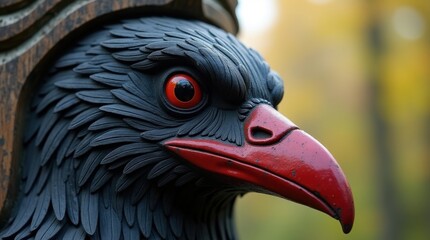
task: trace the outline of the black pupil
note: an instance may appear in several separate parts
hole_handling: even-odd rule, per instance
[[[192,84],[187,80],[185,79],[181,79],[176,83],[175,90],[175,95],[178,99],[179,100],[183,102],[187,102],[191,100],[194,96],[194,88]]]

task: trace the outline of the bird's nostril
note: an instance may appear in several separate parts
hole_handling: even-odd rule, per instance
[[[252,138],[260,140],[267,139],[273,137],[273,132],[267,129],[257,126],[252,128],[251,129],[251,134]]]
[[[275,143],[279,141],[289,132],[297,128],[297,126],[288,119],[271,107],[265,104],[261,104],[256,106],[248,116],[245,121],[244,129],[245,137],[246,141],[250,144],[257,145],[267,145]]]

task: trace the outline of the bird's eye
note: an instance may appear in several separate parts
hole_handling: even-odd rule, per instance
[[[175,107],[183,109],[190,109],[196,107],[202,100],[202,93],[199,84],[190,76],[186,74],[175,74],[169,77],[166,82],[165,87],[165,94],[168,102]]]

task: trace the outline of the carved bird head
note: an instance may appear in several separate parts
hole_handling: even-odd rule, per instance
[[[3,238],[70,239],[235,239],[234,221],[232,210],[236,197],[251,191],[269,193],[312,207],[340,220],[345,232],[349,232],[353,224],[354,212],[351,192],[343,174],[335,160],[325,148],[275,109],[283,95],[283,83],[258,53],[244,46],[233,36],[213,26],[197,21],[152,17],[130,20],[106,27],[85,38],[63,54],[44,78],[29,107],[22,165],[22,188],[20,200],[6,227],[0,234]]]

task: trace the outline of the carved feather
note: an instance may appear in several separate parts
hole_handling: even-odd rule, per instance
[[[235,238],[231,218],[233,201],[238,192],[229,193],[220,191],[225,186],[204,172],[188,165],[161,147],[161,142],[171,137],[189,138],[193,137],[214,138],[229,144],[242,145],[244,137],[240,127],[244,118],[254,106],[251,99],[264,99],[263,103],[276,105],[282,97],[282,83],[277,75],[271,71],[258,54],[246,48],[230,35],[214,27],[197,21],[154,17],[127,20],[122,24],[108,26],[83,39],[73,48],[58,59],[36,92],[28,114],[28,124],[24,143],[22,189],[20,202],[9,223],[0,233],[0,237],[7,239],[155,239],[160,238],[201,239],[203,235],[213,238]],[[173,112],[162,100],[165,79],[173,73],[187,71],[198,77],[205,95],[205,101],[201,108],[191,113]],[[213,205],[207,210],[203,208],[206,204]]]

